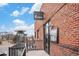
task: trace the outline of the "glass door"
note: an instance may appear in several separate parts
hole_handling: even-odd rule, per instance
[[[50,29],[49,22],[45,24],[44,29],[44,49],[49,55],[50,53]]]

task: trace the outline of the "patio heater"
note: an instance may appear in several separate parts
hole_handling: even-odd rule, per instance
[[[16,30],[17,34],[16,35],[16,44],[20,44],[24,42],[26,40],[24,39],[25,35],[24,32],[26,31],[22,30]]]

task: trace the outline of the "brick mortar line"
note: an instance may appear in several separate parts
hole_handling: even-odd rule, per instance
[[[66,3],[62,5],[54,14],[50,16],[48,20],[47,20],[45,24],[49,21],[50,21],[52,17],[54,17],[56,13],[62,9],[67,3]],[[39,30],[44,24],[40,26],[37,30]]]
[[[58,44],[58,46],[64,48],[69,49],[75,52],[75,54],[79,55],[79,47],[75,47],[71,45],[65,44]],[[54,44],[55,44],[55,43],[54,42]]]

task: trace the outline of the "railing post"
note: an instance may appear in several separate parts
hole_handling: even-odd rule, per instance
[[[9,55],[10,57],[10,46],[8,50]]]

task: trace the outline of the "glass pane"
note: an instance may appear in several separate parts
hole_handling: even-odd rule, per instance
[[[50,32],[50,37],[51,41],[55,41],[56,43],[57,39],[57,28],[53,28]]]

